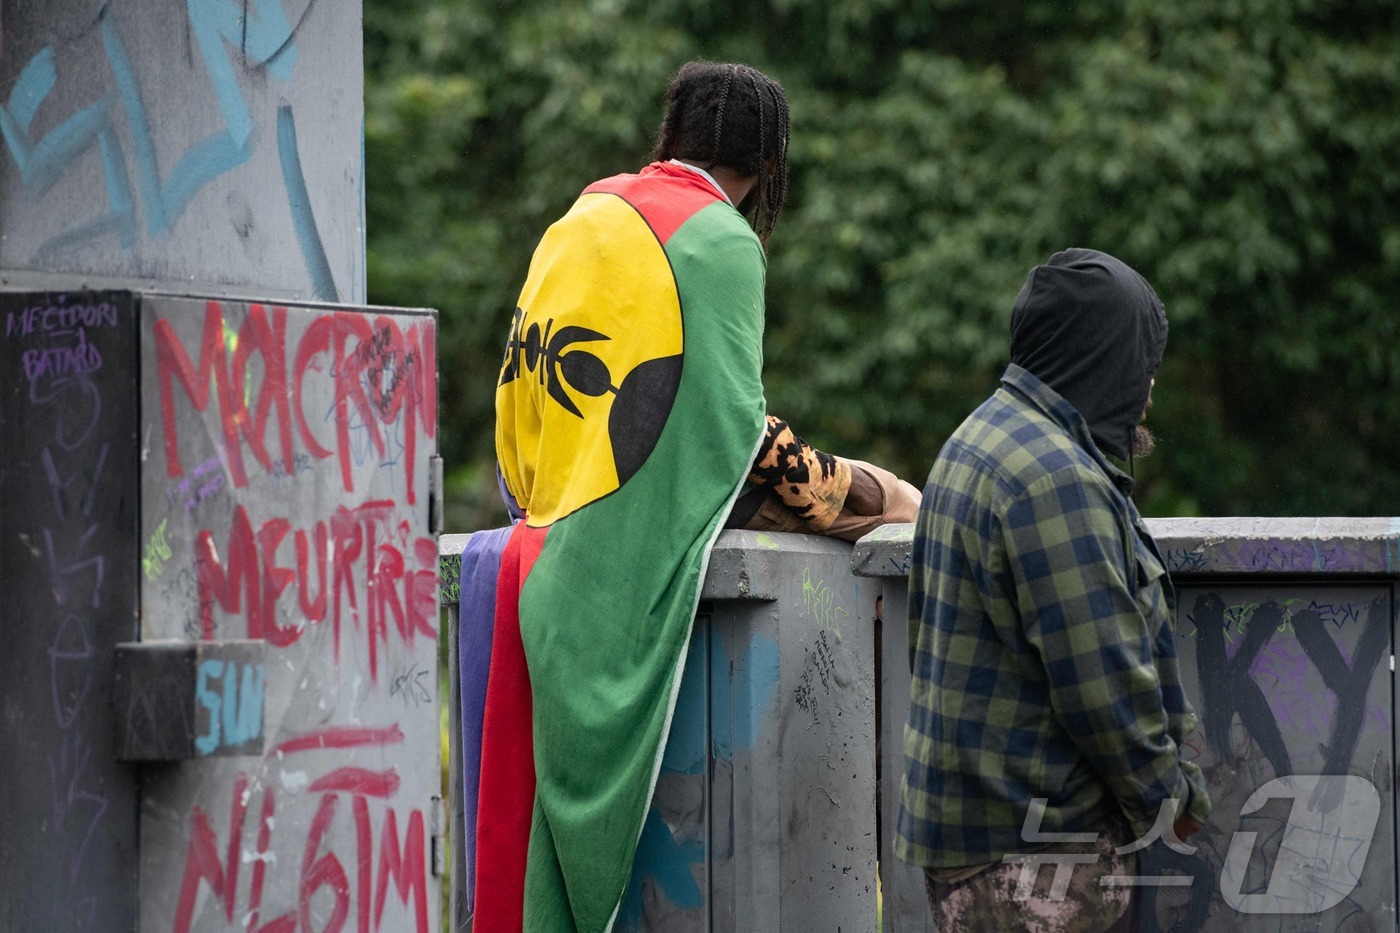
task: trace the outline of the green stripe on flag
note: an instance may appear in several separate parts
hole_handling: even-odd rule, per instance
[[[685,340],[683,375],[670,417],[650,458],[622,489],[555,523],[521,594],[521,626],[532,686],[537,795],[526,879],[526,931],[602,931],[608,927],[630,877],[635,848],[652,791],[709,548],[750,465],[763,430],[765,409],[761,380],[764,258],[756,237],[732,207],[718,201],[692,216],[665,244],[681,298]]]

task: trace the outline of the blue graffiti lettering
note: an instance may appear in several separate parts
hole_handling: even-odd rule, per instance
[[[129,131],[146,233],[157,238],[167,235],[195,195],[213,180],[249,160],[254,125],[228,45],[240,49],[244,68],[263,68],[277,80],[289,81],[297,57],[293,31],[279,0],[253,0],[252,5],[221,0],[187,0],[187,15],[226,128],[188,147],[162,181],[149,117],[132,62],[110,8],[99,17],[102,43]],[[45,47],[26,64],[0,111],[0,133],[19,169],[22,182],[32,194],[45,194],[96,142],[100,149],[110,211],[48,240],[39,252],[54,252],[111,232],[125,251],[134,248],[137,230],[134,202],[127,165],[115,131],[110,103],[104,99],[85,106],[37,141],[30,138],[29,126],[60,77],[53,47]],[[318,297],[325,297],[325,274],[307,259]],[[309,204],[292,204],[299,235],[309,215]]]
[[[240,673],[238,664],[217,659],[204,659],[199,665],[196,684],[196,699],[208,712],[208,727],[195,741],[196,751],[201,755],[213,755],[221,746],[236,747],[258,738],[262,733],[264,694],[264,664],[244,664]],[[222,681],[220,694],[211,685],[212,681]]]

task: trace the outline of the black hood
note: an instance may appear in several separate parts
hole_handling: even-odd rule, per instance
[[[1076,248],[1062,251],[1031,271],[1016,300],[1011,318],[1011,362],[1035,375],[1074,406],[1086,420],[1093,439],[1102,451],[1120,459],[1128,458],[1133,428],[1140,422],[1166,344],[1167,324],[1163,306],[1149,283],[1134,270],[1113,256],[1093,250]]]

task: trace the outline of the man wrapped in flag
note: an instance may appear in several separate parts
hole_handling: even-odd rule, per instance
[[[476,804],[473,923],[477,931],[605,931],[615,922],[662,757],[710,549],[729,516],[759,528],[773,500],[780,502],[792,524],[763,526],[855,536],[884,521],[913,521],[919,493],[883,470],[814,451],[766,413],[761,378],[766,240],[783,206],[787,179],[788,109],[782,86],[749,66],[692,62],[680,70],[667,91],[668,106],[652,166],[594,183],[542,238],[515,310],[497,390],[497,457],[503,485],[519,517],[499,557],[488,679],[471,704],[463,675],[464,710],[483,705],[479,762],[469,755],[465,767],[480,784]]]

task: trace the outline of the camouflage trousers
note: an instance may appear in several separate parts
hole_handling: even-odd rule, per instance
[[[1057,843],[1022,862],[998,863],[967,879],[948,884],[934,879],[932,872],[926,874],[926,886],[938,933],[1126,933],[1136,928],[1134,886],[1101,882],[1106,877],[1126,878],[1137,874],[1137,854],[1117,855],[1112,837],[1118,833],[1102,832],[1093,843]],[[1074,862],[1055,863],[1059,856],[1074,856]]]

